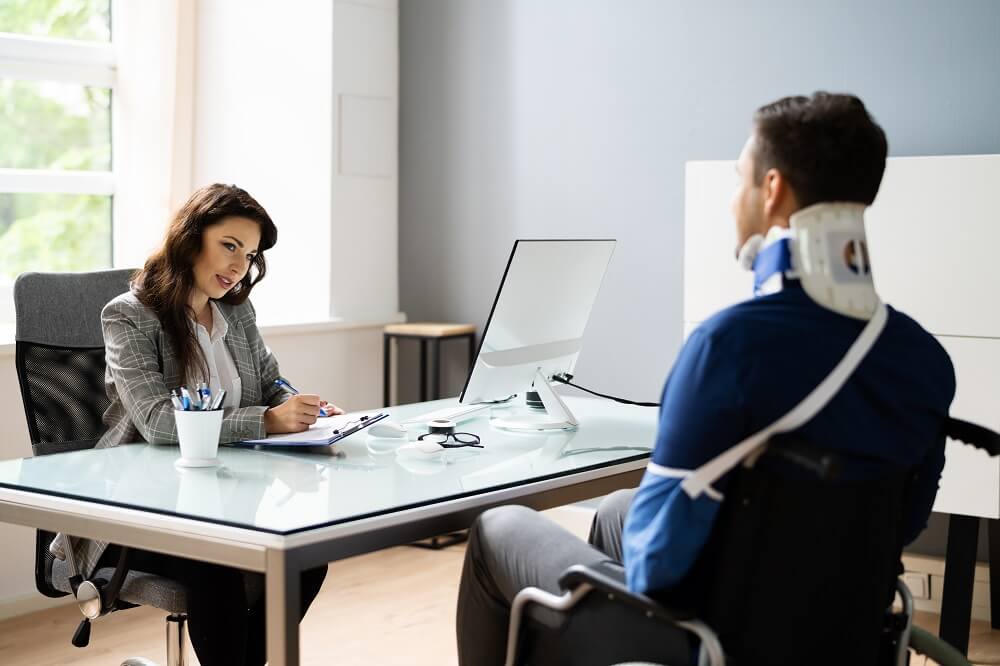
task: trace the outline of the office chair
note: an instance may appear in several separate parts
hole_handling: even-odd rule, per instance
[[[785,664],[905,666],[911,649],[945,666],[969,664],[962,653],[912,624],[912,597],[900,580],[902,544],[900,524],[912,474],[865,482],[838,481],[840,457],[786,437],[773,439],[765,452],[735,470],[702,557],[679,585],[653,598],[628,591],[620,566],[572,566],[560,577],[561,597],[533,587],[522,590],[512,604],[506,664],[611,664],[635,660],[673,666]],[[1000,434],[966,422],[950,420],[948,436],[1000,456]],[[898,593],[903,610],[893,613],[890,606]]]
[[[127,290],[132,269],[121,269],[83,273],[24,273],[16,279],[13,290],[16,316],[15,363],[34,456],[46,455],[94,447],[104,430],[102,415],[110,403],[104,383],[106,364],[100,313],[105,303]],[[178,583],[163,577],[127,569],[127,548],[119,566],[99,569],[90,579],[107,582],[101,593],[103,609],[121,610],[139,605],[151,605],[167,612],[167,663],[171,666],[183,666],[185,659],[186,590]],[[73,644],[82,648],[88,644],[93,598],[87,599],[84,587],[71,580],[68,562],[54,558],[48,548],[56,534],[40,530],[36,531],[35,574],[37,591],[52,598],[75,594],[85,617],[73,638]],[[154,664],[142,658],[130,658],[124,665]]]

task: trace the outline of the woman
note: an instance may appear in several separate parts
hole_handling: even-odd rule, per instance
[[[142,440],[155,444],[176,444],[177,436],[169,389],[206,382],[214,395],[226,389],[220,442],[262,438],[269,434],[303,431],[316,421],[321,408],[335,415],[343,411],[313,395],[289,395],[274,383],[279,377],[278,364],[261,339],[248,295],[265,274],[264,252],[276,243],[277,229],[267,213],[244,189],[217,183],[198,190],[178,212],[169,227],[163,245],[134,276],[130,291],[115,298],[101,311],[107,362],[106,386],[112,402],[103,419],[109,428],[97,445],[99,449]],[[265,605],[262,576],[226,567],[132,549],[129,565],[132,569],[160,574],[183,583],[188,590],[188,624],[192,644],[201,664],[265,664]],[[115,566],[120,547],[93,541],[74,541],[79,569],[90,572],[96,566]],[[302,573],[302,616],[317,594],[326,574],[326,566]],[[53,551],[61,554],[62,539],[55,539]]]

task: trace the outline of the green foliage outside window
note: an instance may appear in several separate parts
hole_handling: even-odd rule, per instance
[[[18,33],[39,37],[102,41],[110,41],[111,25],[109,0],[0,0],[0,32]]]
[[[82,271],[111,267],[111,198],[106,196],[54,194],[0,194],[0,217],[8,213],[14,221],[0,237],[0,281],[11,281],[24,271]]]
[[[111,90],[76,84],[0,79],[0,164],[0,168],[105,171],[111,168]],[[22,272],[31,270],[72,271],[105,268],[111,265],[111,197],[93,195],[0,193],[0,281],[9,281]],[[0,0],[0,32],[73,39],[108,41],[110,37],[110,0]]]
[[[5,119],[0,125],[0,168],[109,171],[111,166],[111,130],[110,111],[111,93],[109,89],[87,87],[77,84],[24,81],[0,79],[0,115]]]

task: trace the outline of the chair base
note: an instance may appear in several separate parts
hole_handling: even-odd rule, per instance
[[[171,614],[166,619],[167,659],[166,666],[186,666],[187,662],[186,656],[187,652],[186,614]],[[141,657],[131,657],[122,662],[120,666],[160,666],[157,662]]]
[[[171,614],[166,619],[167,657],[167,666],[185,666],[187,649],[186,615],[182,614]]]

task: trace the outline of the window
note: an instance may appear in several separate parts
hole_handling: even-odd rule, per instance
[[[25,271],[82,271],[112,266],[112,203],[115,181],[112,168],[112,98],[116,80],[115,55],[111,42],[111,0],[5,0],[0,3],[0,155],[0,326],[14,322],[11,286],[18,274]]]

